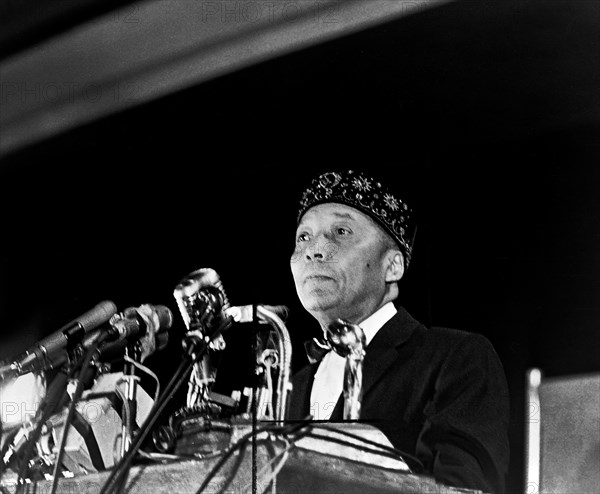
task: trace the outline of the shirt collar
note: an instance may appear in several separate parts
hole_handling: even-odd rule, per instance
[[[374,313],[358,325],[362,328],[365,335],[367,346],[377,333],[397,312],[397,310],[392,302],[390,301],[380,308]]]

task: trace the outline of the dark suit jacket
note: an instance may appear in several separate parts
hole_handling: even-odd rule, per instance
[[[387,436],[394,447],[419,459],[427,473],[431,474],[439,481],[452,486],[480,489],[486,492],[503,493],[509,454],[507,434],[509,415],[509,403],[507,385],[503,369],[498,357],[489,341],[481,335],[443,328],[427,328],[411,317],[405,309],[399,308],[398,313],[382,327],[368,346],[363,366],[363,394],[361,419],[369,421]],[[309,414],[311,387],[318,363],[306,367],[294,376],[288,418],[298,420],[304,418]],[[343,402],[340,397],[330,420],[342,420]]]

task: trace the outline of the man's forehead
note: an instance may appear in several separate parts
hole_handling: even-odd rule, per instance
[[[365,220],[371,224],[372,220],[368,216],[353,207],[337,203],[325,203],[316,205],[307,210],[305,214],[301,217],[300,225],[307,222],[322,219],[345,219],[357,221]]]

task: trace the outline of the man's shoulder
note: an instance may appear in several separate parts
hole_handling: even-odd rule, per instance
[[[490,360],[497,360],[497,353],[490,340],[482,334],[468,331],[445,327],[434,326],[427,328],[423,331],[423,346],[430,349],[431,354],[434,359],[466,361],[473,361],[484,362]]]
[[[411,316],[404,308],[398,308],[397,321],[400,325],[411,325],[414,329],[416,335],[420,335],[426,342],[436,342],[447,346],[462,345],[480,347],[491,347],[491,342],[483,334],[475,332],[443,326],[427,326]]]
[[[426,327],[426,332],[433,338],[446,340],[450,342],[463,343],[469,343],[473,342],[476,343],[489,342],[489,340],[482,334],[465,330],[439,326]]]

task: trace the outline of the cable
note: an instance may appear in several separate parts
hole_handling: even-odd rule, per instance
[[[39,419],[33,432],[27,439],[23,451],[23,457],[19,466],[17,478],[17,485],[15,494],[19,494],[22,493],[25,485],[25,479],[29,470],[29,460],[33,453],[33,449],[41,433],[42,428],[45,421],[41,419],[45,415],[43,411]]]
[[[36,444],[41,434],[43,427],[49,419],[61,405],[68,395],[67,390],[67,382],[74,376],[78,369],[82,360],[81,354],[78,359],[69,360],[63,365],[51,383],[45,396],[37,410],[36,417],[39,417],[33,432],[27,439],[23,449],[23,456],[18,470],[17,483],[15,494],[22,494],[25,484],[25,479],[29,471],[29,462]],[[105,338],[99,338],[95,340],[93,348],[103,342]],[[75,355],[75,350],[69,353]]]
[[[131,464],[142,443],[151,430],[156,421],[176,392],[181,386],[184,381],[185,376],[190,373],[196,360],[204,355],[208,346],[203,343],[197,353],[193,356],[187,353],[185,358],[175,372],[159,400],[155,402],[146,419],[131,444],[127,452],[113,469],[99,494],[107,494],[115,488],[125,484]]]
[[[118,395],[122,402],[124,413],[122,420],[125,423],[129,423],[131,416],[131,411],[128,400],[123,391],[118,385],[116,385],[114,391]],[[118,384],[125,381],[119,381]]]
[[[333,443],[352,448],[353,449],[365,453],[390,458],[397,460],[399,459],[397,455],[381,449],[374,449],[367,445],[357,444],[345,437],[330,437],[322,435],[314,431],[306,435],[312,438],[323,441],[327,443]]]
[[[360,436],[331,426],[324,425],[317,423],[313,423],[311,427],[326,430],[340,434],[362,442],[375,447],[388,453],[395,457],[399,457],[403,460],[406,458],[410,459],[414,464],[413,468],[416,467],[417,473],[423,470],[423,465],[419,459],[392,446],[384,445]],[[326,439],[331,440],[331,438],[323,438]]]
[[[208,473],[203,482],[196,492],[195,494],[200,494],[205,490],[209,483],[235,451],[242,447],[249,439],[260,433],[267,431],[276,431],[282,434],[288,434],[297,432],[303,428],[312,426],[310,422],[304,422],[299,424],[295,423],[281,426],[274,426],[273,423],[257,428],[239,438],[234,444],[229,446],[223,453],[224,454]],[[297,438],[291,443],[293,444]]]
[[[291,427],[289,425],[282,427],[281,433],[287,435],[293,433],[296,435],[291,440],[285,437],[279,438],[286,443],[286,447],[280,452],[275,455],[261,470],[261,472],[273,463],[274,460],[280,456],[284,456],[277,465],[270,476],[265,483],[265,485],[269,485],[277,476],[287,461],[290,452],[298,440],[310,433],[311,428],[311,424],[303,424],[299,426],[295,425]],[[307,429],[306,431],[302,432],[303,427]],[[275,488],[272,492],[276,492]]]
[[[15,438],[24,426],[21,426],[21,428],[16,428],[12,431],[8,432],[4,439],[4,443],[0,452],[0,479],[4,473],[4,471],[8,464],[5,462],[5,458],[9,450],[10,449]]]
[[[153,378],[155,382],[156,386],[155,391],[154,402],[158,401],[157,400],[160,395],[160,382],[158,376],[151,370],[147,367],[140,363],[139,363],[127,355],[125,355],[124,360],[131,364],[140,370],[144,372]]]
[[[100,341],[100,337],[89,348],[82,362],[80,370],[77,379],[76,387],[69,406],[67,416],[64,423],[62,435],[57,455],[53,469],[53,479],[50,494],[55,494],[57,489],[59,476],[58,472],[64,455],[68,434],[73,418],[76,409],[76,405],[80,398],[83,391],[83,376],[90,364],[94,355],[97,352]]]
[[[274,481],[286,462],[289,456],[289,452],[294,445],[294,441],[291,441],[285,438],[278,438],[283,441],[284,441],[286,445],[283,450],[279,452],[264,465],[258,473],[256,477],[260,477],[267,468],[271,467],[278,458],[283,457],[272,471],[270,475],[267,477],[263,483],[263,485],[268,486]],[[276,492],[276,488],[275,490],[272,485],[273,492]]]
[[[161,400],[155,402],[154,405],[137,435],[130,445],[129,449],[114,468],[104,485],[101,494],[109,493],[113,489],[118,493],[124,488],[132,462],[143,441],[175,392],[180,387],[184,377],[191,371],[193,365],[193,361],[184,360],[176,371],[171,380],[165,389],[165,393]]]
[[[244,444],[246,442],[256,434],[269,430],[273,425],[266,425],[268,426],[259,427],[244,435],[235,442],[234,444],[230,446],[224,451],[223,455],[208,473],[203,482],[196,492],[195,494],[201,494],[206,488],[211,480],[235,451],[241,448]]]
[[[32,434],[28,437],[23,448],[23,456],[18,470],[17,483],[15,494],[21,494],[25,488],[25,479],[29,471],[29,461],[33,454],[34,448],[41,434],[43,426],[46,422],[55,412],[67,394],[66,386],[69,376],[67,372],[67,367],[63,366],[49,386],[47,393],[39,407],[36,414],[39,418],[34,429]]]
[[[251,411],[252,427],[252,445],[251,443],[252,451],[252,456],[251,454],[252,461],[251,470],[252,494],[257,494],[257,465],[256,461],[257,449],[256,441],[257,421],[257,409],[258,405],[257,398],[257,376],[255,375],[253,380],[252,399],[251,405],[252,409]]]
[[[123,391],[118,385],[119,383],[124,381],[119,381],[115,387],[114,390],[121,400],[123,413],[122,422],[127,424],[130,423],[131,417],[131,411],[129,401],[125,395]],[[116,464],[120,458],[120,446],[118,442],[118,438],[120,437],[122,442],[124,439],[123,434],[117,435],[113,444],[113,459]]]
[[[178,461],[193,460],[198,460],[198,457],[194,455],[170,454],[151,452],[146,452],[140,449],[139,456],[152,461],[162,463],[162,464],[172,462]]]

